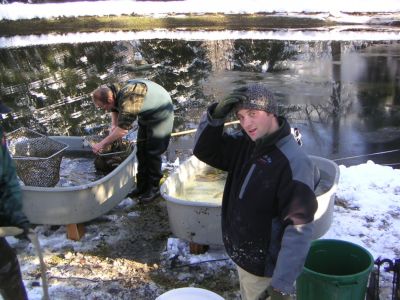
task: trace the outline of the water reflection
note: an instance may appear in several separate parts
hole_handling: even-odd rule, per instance
[[[262,82],[270,86],[282,104],[281,110],[287,115],[293,126],[299,127],[303,135],[304,146],[309,153],[335,159],[357,156],[400,148],[400,66],[400,43],[396,41],[379,42],[317,41],[240,40],[198,41],[148,39],[140,40],[75,44],[62,44],[4,49],[0,49],[0,97],[15,110],[12,115],[4,116],[3,124],[9,131],[24,126],[50,135],[84,135],[93,134],[109,124],[109,117],[92,105],[89,93],[100,84],[124,80],[134,77],[146,77],[164,86],[171,94],[175,105],[176,119],[174,132],[196,127],[200,116],[208,104],[219,99],[236,86],[251,82]],[[390,154],[356,158],[337,161],[346,164],[361,163],[371,158],[378,163],[400,163],[399,151]],[[149,66],[145,68],[134,67],[144,64]],[[137,53],[142,57],[139,65]]]

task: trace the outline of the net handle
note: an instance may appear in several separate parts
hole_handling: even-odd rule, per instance
[[[69,146],[64,144],[65,146],[61,149],[55,153],[50,156],[45,158],[39,157],[35,157],[17,156],[12,156],[13,159],[18,160],[48,160],[59,154],[69,147]]]

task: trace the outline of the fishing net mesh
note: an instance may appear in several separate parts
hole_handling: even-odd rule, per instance
[[[133,148],[133,143],[127,140],[121,139],[119,139],[106,146],[101,153],[97,154],[98,156],[103,157],[108,157],[112,156],[117,155],[124,157],[127,157],[132,151],[134,147]],[[85,138],[85,142],[91,146],[95,144],[100,142],[105,137],[103,136],[86,136]]]
[[[55,186],[58,182],[60,178],[60,167],[64,151],[68,146],[48,137],[26,128],[20,128],[8,134],[7,133],[8,146],[12,157],[15,163],[17,174],[24,184],[28,186],[51,187]]]
[[[128,140],[121,138],[108,145],[104,148],[102,152],[97,154],[94,163],[96,170],[101,171],[107,173],[112,171],[124,161],[132,152],[134,148],[134,144]],[[84,138],[86,143],[91,146],[101,141],[105,136],[88,136]]]

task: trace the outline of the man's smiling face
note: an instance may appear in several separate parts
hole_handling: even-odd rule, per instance
[[[239,109],[236,114],[239,120],[242,127],[249,137],[254,141],[263,136],[267,134],[270,134],[276,130],[275,117],[272,113],[268,113],[262,110]]]

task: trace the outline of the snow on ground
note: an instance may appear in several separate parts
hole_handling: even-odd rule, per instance
[[[133,32],[122,32],[124,31],[112,32],[74,33],[60,34],[33,35],[25,36],[0,37],[0,48],[21,47],[36,45],[70,43],[84,43],[110,41],[126,41],[156,39],[199,40],[233,40],[242,39],[265,40],[322,41],[330,41],[334,40],[347,41],[359,40],[364,41],[379,41],[383,40],[388,41],[392,40],[395,41],[400,40],[400,28],[383,28],[379,30],[372,31],[368,28],[364,26],[356,26],[324,30],[282,30],[260,31],[234,31],[230,30],[214,31],[195,31],[177,30],[171,31],[161,29],[157,30]]]
[[[336,196],[335,218],[330,230],[323,238],[338,238],[362,245],[368,249],[375,258],[382,256],[393,259],[400,256],[399,239],[400,241],[400,170],[385,166],[377,165],[370,161],[365,164],[348,167],[340,166],[340,180]]]

